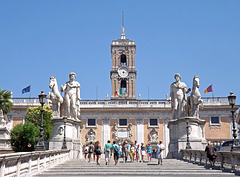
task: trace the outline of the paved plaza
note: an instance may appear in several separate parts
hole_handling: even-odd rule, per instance
[[[53,176],[64,177],[87,176],[106,176],[110,177],[123,176],[158,176],[165,177],[165,176],[169,177],[174,176],[174,177],[178,176],[193,177],[201,177],[205,176],[209,177],[228,176],[234,176],[234,173],[227,173],[220,170],[210,170],[198,165],[174,159],[164,159],[163,165],[157,165],[157,160],[152,158],[152,162],[139,163],[133,162],[135,163],[126,162],[128,163],[123,163],[121,158],[119,164],[115,166],[113,159],[109,165],[105,165],[104,159],[101,159],[100,165],[96,165],[96,162],[89,163],[82,159],[73,159],[63,164],[59,165],[44,172],[41,174],[35,176],[38,177],[42,177]]]

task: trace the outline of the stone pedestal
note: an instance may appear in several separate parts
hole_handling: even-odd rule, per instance
[[[204,129],[205,121],[198,118],[192,117],[182,117],[182,118],[175,120],[171,120],[168,125],[170,132],[170,145],[168,158],[177,158],[181,155],[179,154],[181,149],[186,149],[187,139],[187,131],[188,130],[188,133],[191,149],[198,150],[202,150],[206,147],[207,142],[205,138],[205,134]],[[186,128],[188,124],[188,129]]]
[[[66,121],[66,141],[67,149],[70,149],[71,151],[71,158],[75,159],[78,158],[82,158],[82,152],[81,133],[82,123],[80,120],[76,120],[69,118],[67,118]],[[57,150],[62,149],[63,142],[64,138],[64,121],[62,117],[58,117],[60,118],[53,118],[52,123],[53,127],[52,132],[52,136],[49,142],[49,149],[52,150]]]
[[[7,119],[7,117],[0,114],[0,150],[3,151],[11,151],[12,149],[10,142],[11,137],[10,136],[10,131],[12,128],[12,121],[11,119]]]

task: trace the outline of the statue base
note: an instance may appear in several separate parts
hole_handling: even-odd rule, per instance
[[[82,123],[80,120],[76,120],[71,118],[66,118],[66,124],[65,122],[66,130],[66,135],[65,133],[66,143],[67,149],[70,149],[71,150],[70,155],[71,157],[69,158],[75,159],[82,158],[82,150],[81,135]],[[62,149],[64,140],[64,119],[61,117],[54,117],[52,120],[53,129],[52,130],[52,136],[49,142],[49,149],[52,150],[58,150]]]
[[[11,140],[10,135],[10,131],[5,127],[0,127],[0,150],[3,151],[12,151],[11,145],[10,142],[10,138]]]
[[[175,120],[173,120],[169,121],[168,127],[170,131],[170,138],[169,151],[168,158],[180,158],[180,150],[183,149],[187,149],[202,150],[206,147],[207,142],[205,138],[205,134],[204,129],[205,121],[201,119],[194,117],[182,117],[182,118]],[[187,142],[189,143],[187,147]]]

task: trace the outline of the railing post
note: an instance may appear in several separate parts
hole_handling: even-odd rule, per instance
[[[30,154],[28,164],[28,175],[31,176],[32,176],[32,154]]]
[[[16,170],[17,176],[18,177],[20,177],[21,165],[21,154],[17,161],[17,170],[16,168],[17,172]]]
[[[1,165],[0,169],[1,167],[0,173],[0,177],[4,177],[5,175],[5,159],[2,159]]]

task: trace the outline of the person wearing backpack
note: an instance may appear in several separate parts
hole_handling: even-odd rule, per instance
[[[89,153],[88,151],[89,155],[89,162],[93,161],[92,160],[92,156],[94,148],[93,144],[92,143],[91,141],[89,147]]]
[[[99,146],[99,142],[98,140],[95,144],[95,150],[94,150],[97,158],[96,159],[97,165],[100,165],[99,161],[101,154],[102,154],[100,144]]]
[[[117,145],[115,141],[113,141],[113,143],[112,147],[114,155],[115,165],[117,165],[119,157],[119,146]]]
[[[109,166],[110,162],[110,158],[112,145],[110,144],[110,140],[108,140],[107,143],[106,143],[104,148],[105,158],[106,166],[108,164]]]
[[[88,145],[85,145],[84,148],[84,156],[86,161],[87,161],[87,157],[89,149]]]

